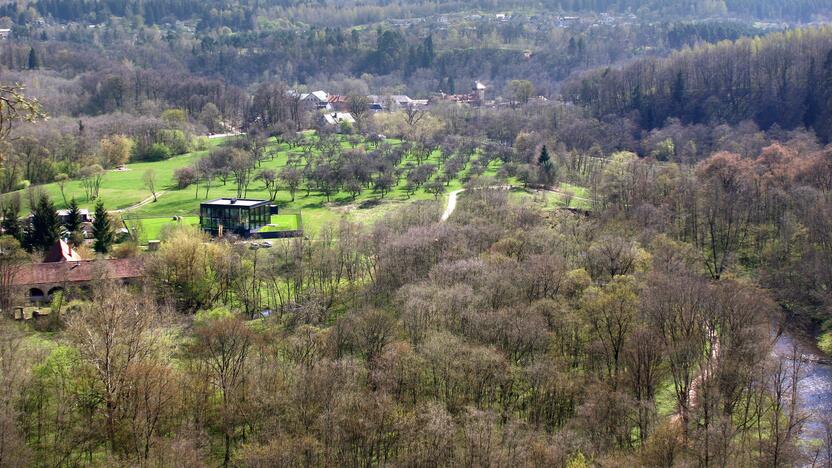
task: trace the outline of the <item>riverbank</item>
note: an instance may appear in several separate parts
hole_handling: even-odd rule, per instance
[[[807,419],[800,438],[809,445],[818,440],[825,440],[827,436],[827,429],[832,421],[832,367],[829,356],[819,349],[813,336],[802,327],[795,325],[787,325],[778,336],[774,344],[772,352],[775,358],[781,358],[792,359],[795,349],[797,358],[801,360],[801,378],[798,383],[799,397],[798,406]]]

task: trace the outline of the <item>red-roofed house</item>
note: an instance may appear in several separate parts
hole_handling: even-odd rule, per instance
[[[328,98],[328,104],[331,109],[337,112],[347,112],[349,109],[348,97],[341,95],[330,95]]]
[[[28,297],[31,302],[48,302],[54,293],[62,291],[71,286],[85,287],[94,281],[103,279],[118,280],[127,283],[141,278],[144,274],[144,262],[142,256],[133,258],[86,261],[62,261],[24,265],[15,275],[12,281],[12,285],[21,288],[28,288]]]
[[[45,263],[53,263],[75,261],[82,261],[83,259],[79,256],[77,252],[73,250],[71,246],[63,240],[58,240],[49,250],[46,254],[43,261]]]

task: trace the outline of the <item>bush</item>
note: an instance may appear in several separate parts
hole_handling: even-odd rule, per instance
[[[820,336],[818,340],[818,346],[823,352],[827,354],[832,355],[832,330],[831,332],[827,332]]]
[[[112,253],[113,258],[119,259],[137,257],[140,253],[140,249],[138,243],[132,241],[128,241],[115,246]]]
[[[177,183],[177,188],[181,190],[196,182],[197,180],[197,175],[195,170],[191,167],[181,167],[183,168],[176,169],[174,173],[174,177]]]
[[[189,150],[189,144],[188,139],[184,132],[180,130],[172,130],[169,129],[165,130],[161,130],[156,138],[158,142],[166,146],[173,155],[178,155],[187,153]]]
[[[137,152],[137,159],[143,161],[147,161],[151,162],[160,161],[168,159],[172,156],[171,150],[165,145],[161,143],[157,143]]]

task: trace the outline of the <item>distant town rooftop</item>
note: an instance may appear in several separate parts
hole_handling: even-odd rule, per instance
[[[202,205],[215,206],[226,206],[249,207],[254,207],[270,203],[270,202],[266,200],[248,199],[226,198],[219,198],[211,201],[203,202]]]

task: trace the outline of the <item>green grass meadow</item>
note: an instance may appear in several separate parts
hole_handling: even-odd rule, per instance
[[[199,203],[215,198],[236,196],[236,184],[230,179],[224,184],[216,178],[206,192],[205,185],[191,186],[180,190],[175,186],[174,173],[177,169],[188,166],[206,155],[211,147],[221,144],[224,139],[209,140],[209,148],[157,162],[130,163],[121,171],[107,171],[101,186],[100,197],[108,210],[122,210],[135,206],[152,195],[144,185],[143,176],[146,170],[154,169],[157,179],[157,201],[129,210],[125,217],[141,218],[145,239],[157,239],[165,226],[176,222],[172,217],[179,216],[184,224],[198,225]],[[294,201],[288,191],[282,190],[276,194],[275,202],[281,211],[301,212],[304,231],[314,234],[324,226],[345,218],[354,222],[371,223],[398,207],[416,200],[432,200],[435,196],[422,189],[408,195],[403,176],[400,183],[380,200],[380,195],[371,190],[365,190],[354,198],[346,192],[335,193],[328,201],[323,194],[298,189]],[[53,183],[40,186],[52,199],[57,208],[65,208],[64,196],[68,200],[75,198],[81,207],[92,209],[95,202],[87,199],[80,181],[74,180],[65,184],[63,197],[58,184]],[[275,157],[263,162],[254,172],[267,168],[277,170],[287,165],[290,154],[302,154],[302,148],[289,149],[288,145],[273,143],[269,150]],[[269,194],[261,181],[251,181],[245,198],[268,199]],[[298,222],[278,216],[271,221],[281,228],[293,229]],[[439,197],[443,201],[448,193],[464,186],[459,178],[447,184],[445,195]],[[543,209],[558,207],[557,194],[549,194],[549,199]],[[497,160],[487,168],[486,176],[495,176],[500,164]],[[439,151],[435,151],[426,162],[439,165]],[[585,190],[578,187],[574,189],[577,198],[585,195]],[[407,157],[402,164],[417,163],[413,157]],[[349,144],[344,138],[342,145],[349,149]],[[392,145],[401,144],[396,140],[388,140]],[[572,207],[580,202],[573,200]]]

